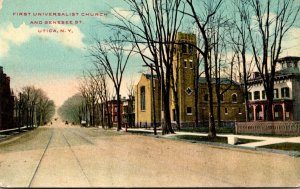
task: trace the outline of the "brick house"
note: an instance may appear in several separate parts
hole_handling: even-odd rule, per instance
[[[13,118],[14,108],[14,99],[10,86],[10,79],[3,71],[3,67],[0,66],[0,130],[14,128]]]

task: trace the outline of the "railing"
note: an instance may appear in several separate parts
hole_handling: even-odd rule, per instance
[[[269,134],[288,135],[300,135],[300,121],[277,121],[269,122],[271,121],[265,122],[236,122],[235,128],[236,134]]]

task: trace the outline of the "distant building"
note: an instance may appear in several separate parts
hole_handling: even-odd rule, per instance
[[[272,106],[272,110],[273,120],[278,121],[300,121],[300,57],[287,56],[279,60],[277,70],[275,74],[274,85],[274,101]],[[249,101],[248,105],[250,106],[251,110],[250,116],[251,120],[256,121],[260,120],[263,121],[266,119],[266,108],[265,110],[267,100],[263,85],[263,81],[258,72],[254,72],[252,79],[249,80],[249,86],[251,87],[249,93]]]
[[[0,130],[13,128],[14,126],[13,120],[14,104],[14,99],[10,86],[10,79],[3,71],[3,67],[0,66]]]
[[[183,43],[176,45],[174,56],[173,70],[175,81],[177,82],[177,86],[179,102],[179,115],[181,126],[193,126],[195,122],[195,94],[194,81],[196,72],[195,71],[195,64],[197,59],[195,50],[191,44],[196,44],[196,37],[194,34],[178,33],[175,41]],[[154,115],[155,113],[156,123],[160,123],[162,114],[161,113],[161,91],[158,87],[158,81],[155,75],[151,76],[151,74],[142,74],[135,91],[136,125],[141,126],[152,126],[154,121]],[[243,103],[243,95],[241,86],[237,83],[225,78],[220,78],[221,90],[227,88],[229,89],[223,94],[223,99],[221,103],[221,121],[243,121],[245,118],[245,106]],[[209,120],[208,98],[207,85],[204,78],[200,78],[199,82],[198,109],[198,116],[200,124]],[[175,123],[176,114],[173,94],[171,91],[170,102],[163,102],[170,104],[171,116],[171,120]],[[216,115],[217,102],[214,106]],[[154,89],[154,95],[152,95],[152,89]],[[214,101],[216,102],[216,97],[214,96]],[[216,85],[214,81],[212,85]]]
[[[108,106],[108,112],[104,103],[99,104],[99,115],[102,115],[98,118],[100,125],[102,122],[102,118],[104,123],[108,123],[108,122],[112,123],[113,126],[117,126],[118,122],[118,106],[117,101],[114,97],[113,99],[106,102]],[[134,126],[135,113],[134,112],[134,96],[129,96],[129,98],[122,98],[120,104],[121,111],[120,112],[122,126],[125,127],[125,126],[132,127]]]
[[[134,127],[135,121],[135,114],[134,109],[135,111],[134,103],[135,105],[134,100],[135,100],[134,96],[128,96],[130,97],[126,99],[125,96],[122,100],[122,109],[123,107],[122,114],[122,125],[125,127]]]

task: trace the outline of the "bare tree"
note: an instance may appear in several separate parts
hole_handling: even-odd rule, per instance
[[[81,81],[79,88],[79,90],[81,94],[84,98],[86,102],[85,101],[86,109],[85,116],[86,121],[89,120],[89,124],[92,126],[95,126],[96,104],[97,105],[99,97],[97,93],[97,86],[95,81],[91,72],[86,72],[88,73],[85,73]],[[90,118],[88,119],[87,120],[87,115]]]
[[[111,118],[110,114],[109,103],[110,95],[107,82],[107,75],[102,67],[98,65],[96,65],[95,69],[95,73],[89,72],[89,74],[91,81],[95,87],[98,98],[97,109],[98,110],[97,113],[99,117],[102,126],[104,129],[107,125],[110,129],[112,126]]]
[[[196,2],[192,0],[186,0],[187,3],[191,11],[186,11],[185,14],[191,17],[194,21],[196,26],[200,32],[202,40],[202,45],[195,47],[201,55],[203,59],[205,76],[208,89],[209,103],[209,131],[208,136],[212,137],[216,137],[215,120],[214,116],[213,103],[213,90],[211,78],[212,76],[211,72],[210,57],[210,49],[213,48],[209,37],[212,30],[209,26],[210,21],[220,8],[221,4],[222,4],[222,0],[205,1],[206,0]],[[196,9],[196,5],[198,2],[201,7],[198,7],[201,11],[200,10],[201,16]],[[201,9],[202,6],[205,10]]]
[[[16,119],[20,128],[22,124],[32,128],[33,128],[34,125],[38,126],[43,125],[50,121],[53,116],[55,112],[55,105],[53,101],[48,98],[46,94],[42,89],[38,89],[33,86],[26,86],[22,88],[22,89],[19,93],[17,98],[16,99],[16,107],[17,117]]]
[[[150,1],[146,0],[125,0],[133,13],[133,15],[139,17],[139,24],[133,22],[129,19],[119,14],[116,16],[121,22],[121,24],[111,24],[111,26],[119,28],[123,31],[131,34],[131,38],[128,40],[136,45],[137,49],[136,51],[140,54],[144,62],[150,69],[153,69],[157,76],[161,90],[162,98],[162,109],[163,111],[161,124],[163,129],[162,134],[175,133],[171,125],[170,108],[169,104],[170,100],[171,80],[173,65],[173,59],[176,35],[180,27],[183,16],[179,10],[184,9],[184,5],[181,0],[154,0]],[[146,50],[150,52],[150,56],[145,53]]]
[[[59,106],[58,112],[59,116],[64,120],[71,122],[75,124],[81,124],[83,111],[83,107],[85,107],[85,100],[84,98],[80,93],[76,94],[66,100],[60,108]]]
[[[119,30],[114,35],[107,40],[103,42],[99,40],[95,39],[96,44],[89,49],[91,55],[94,60],[94,65],[102,67],[106,73],[113,83],[115,90],[117,98],[117,103],[118,115],[117,113],[118,122],[117,131],[121,130],[121,107],[120,90],[122,82],[125,69],[128,63],[130,57],[133,51],[133,46],[126,50],[127,43],[125,43]]]
[[[247,21],[250,17],[249,7],[245,1],[235,0],[232,5],[238,11],[234,11],[233,18],[234,18],[233,23],[233,28],[230,33],[230,43],[232,44],[232,48],[235,53],[237,57],[237,68],[239,76],[238,77],[243,86],[244,98],[245,103],[246,121],[249,121],[249,114],[250,112],[248,104],[249,99],[248,90],[249,89],[248,80],[250,79],[251,73],[253,69],[253,57],[251,60],[247,60],[247,54],[251,57],[249,46],[250,40],[250,34],[247,28]]]
[[[296,1],[292,0],[278,1],[265,0],[267,1],[254,0],[250,0],[249,3],[250,8],[253,13],[254,20],[255,20],[253,25],[252,21],[249,16],[246,21],[248,30],[250,34],[250,40],[256,66],[256,67],[259,72],[262,79],[267,99],[266,110],[267,114],[266,119],[269,120],[273,120],[272,111],[273,98],[274,88],[274,83],[276,67],[279,57],[282,51],[282,45],[284,37],[292,26],[293,26],[297,18],[300,8]]]

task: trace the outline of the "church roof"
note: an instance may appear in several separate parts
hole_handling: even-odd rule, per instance
[[[227,85],[231,84],[234,85],[238,85],[240,84],[235,81],[231,80],[227,78],[220,78],[220,84]],[[206,78],[204,77],[200,77],[198,81],[199,81],[199,83],[204,84],[208,83],[206,82]],[[216,80],[215,78],[211,78],[213,79],[211,80],[212,84],[216,84]]]
[[[147,79],[151,79],[151,74],[149,74],[143,73],[143,74]],[[153,73],[153,79],[157,79],[157,75],[154,75]]]

